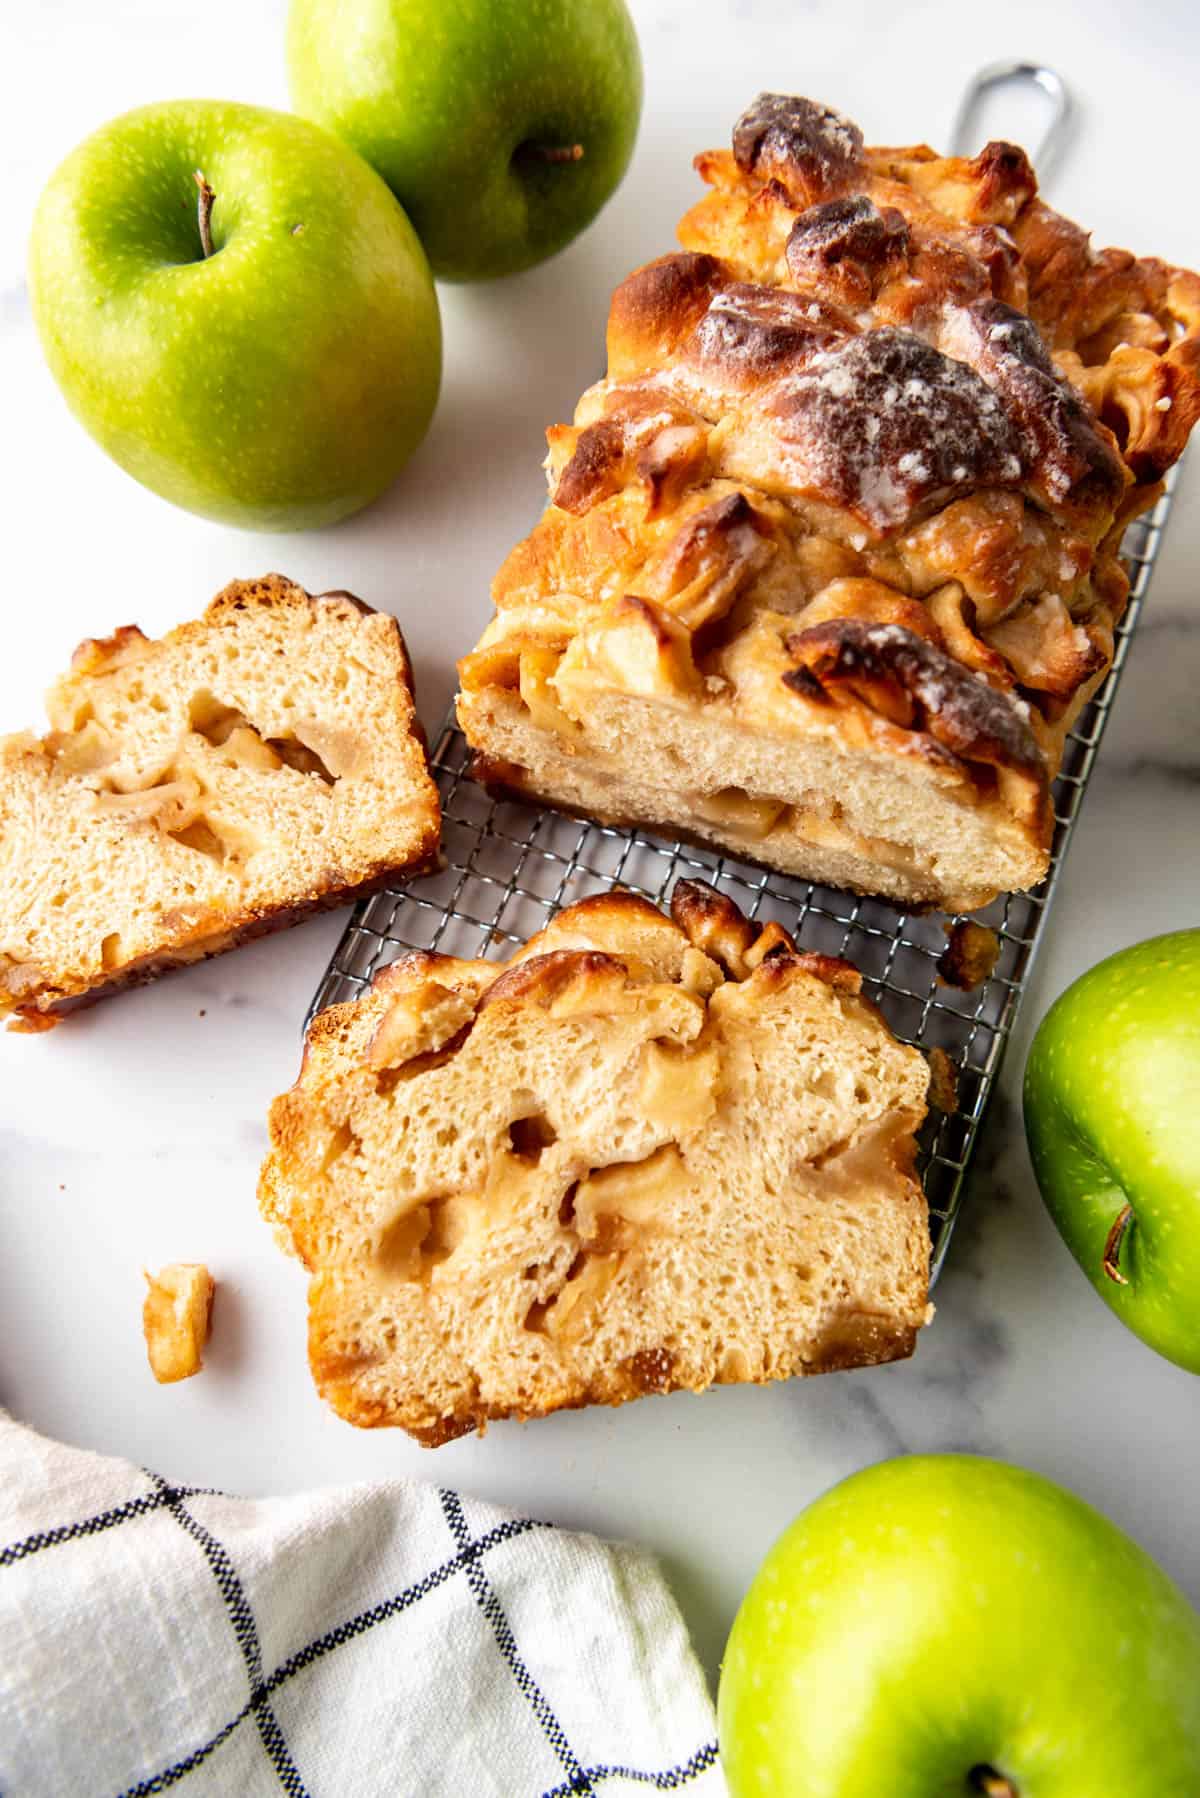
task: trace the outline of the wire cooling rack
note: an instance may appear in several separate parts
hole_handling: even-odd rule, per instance
[[[960,1206],[966,1170],[1002,1059],[1148,587],[1171,502],[1173,479],[1153,512],[1127,530],[1125,552],[1133,589],[1118,631],[1112,670],[1068,739],[1061,771],[1053,789],[1055,827],[1049,876],[1031,893],[1007,895],[974,916],[998,932],[1001,953],[991,978],[968,993],[939,983],[936,963],[947,947],[943,915],[913,915],[889,905],[756,868],[730,857],[642,833],[587,823],[541,808],[493,799],[468,776],[469,750],[450,717],[431,757],[442,798],[444,868],[401,889],[386,889],[357,905],[314,998],[310,1014],[361,994],[377,970],[408,949],[434,949],[464,957],[504,958],[566,904],[620,885],[663,905],[679,876],[698,876],[728,894],[751,918],[779,920],[803,947],[852,960],[896,1035],[926,1050],[937,1045],[949,1055],[958,1073],[958,1108],[952,1116],[931,1113],[921,1135],[919,1165],[930,1209],[934,1277],[940,1269]]]

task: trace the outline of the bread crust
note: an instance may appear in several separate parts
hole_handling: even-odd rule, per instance
[[[322,864],[319,851],[289,868],[285,851],[269,888],[205,898],[202,877],[188,883],[196,898],[159,905],[155,929],[135,952],[120,953],[119,919],[108,920],[82,893],[64,914],[82,943],[92,934],[119,942],[100,967],[92,954],[72,960],[69,946],[45,962],[23,943],[20,915],[6,916],[0,899],[0,1015],[11,1014],[10,1028],[40,1032],[74,1009],[202,959],[437,866],[441,808],[427,767],[425,737],[414,708],[411,665],[396,621],[341,590],[312,596],[279,574],[231,584],[216,596],[202,616],[155,643],[132,624],[79,644],[50,701],[58,728],[41,739],[9,739],[9,755],[0,766],[0,804],[18,805],[21,782],[36,780],[50,814],[63,804],[123,804],[130,789],[137,801],[140,781],[126,777],[114,790],[104,757],[137,755],[138,716],[154,692],[159,713],[167,709],[154,683],[170,687],[178,666],[214,668],[213,680],[221,686],[220,653],[235,656],[233,631],[252,634],[308,614],[323,662],[303,662],[308,633],[298,629],[287,660],[287,679],[306,690],[305,706],[322,705],[322,680],[342,679],[337,660],[359,650],[365,661],[356,672],[377,702],[388,736],[386,752],[409,814],[402,829],[380,828],[381,845],[404,843],[401,853],[374,848],[363,829],[355,842]],[[331,803],[343,774],[330,772],[317,752],[284,743],[278,754],[235,708],[226,707],[206,689],[192,700],[213,710],[215,727],[196,717],[192,727],[219,744],[245,735],[250,768],[284,767],[279,754],[293,754],[317,768]],[[117,731],[108,726],[99,761],[90,754],[89,733],[100,731],[93,713],[114,682],[123,683],[133,721]],[[269,836],[271,796],[262,782],[239,811],[238,821]],[[345,754],[349,732],[315,717],[303,728]],[[185,773],[194,812],[207,816],[212,770],[198,780]],[[148,799],[182,790],[174,768],[158,775],[151,768]],[[154,865],[152,826],[134,814],[143,870]],[[71,850],[55,877],[69,882]],[[358,643],[359,620],[370,634]],[[173,818],[166,800],[161,816]]]
[[[1035,884],[1047,869],[1053,823],[1048,798],[1069,729],[1108,668],[1129,583],[1119,553],[1124,526],[1152,502],[1200,413],[1200,277],[1121,250],[1093,250],[1085,233],[1044,205],[1024,152],[996,142],[971,159],[938,156],[926,146],[868,148],[854,123],[807,99],[766,93],[735,125],[732,150],[704,152],[695,164],[711,190],[681,221],[681,249],[634,272],[612,296],[607,374],[548,435],[550,504],[535,532],[511,554],[494,582],[495,615],[475,652],[460,663],[459,721],[482,763],[515,770],[508,783],[560,806],[664,829],[806,877],[948,909]],[[869,644],[874,674],[864,679],[865,634],[890,629],[917,641]],[[635,780],[621,749],[634,732],[647,751]],[[943,657],[938,680],[906,680]]]
[[[897,1045],[850,964],[799,950],[780,924],[752,922],[725,896],[697,881],[678,882],[669,919],[641,897],[618,890],[569,906],[505,965],[414,952],[381,973],[361,1000],[330,1008],[311,1023],[298,1082],[272,1104],[259,1204],[281,1239],[310,1269],[308,1355],[317,1387],[340,1415],[363,1428],[397,1424],[430,1447],[500,1420],[734,1381],[755,1382],[883,1361],[910,1354],[927,1312],[929,1244],[926,1206],[913,1170],[928,1071],[918,1052]],[[762,1153],[777,1173],[748,1172]]]
[[[90,986],[80,992],[44,1004],[18,1005],[11,1014],[7,1029],[18,1034],[39,1034],[51,1029],[69,1015],[128,989],[144,985],[168,973],[186,968],[263,937],[294,926],[319,913],[337,908],[386,889],[396,880],[433,871],[439,863],[436,842],[432,853],[401,871],[388,870],[356,886],[334,885],[322,893],[288,906],[275,907],[257,916],[244,916],[241,923],[210,935],[202,935],[163,954],[146,956],[110,980]]]

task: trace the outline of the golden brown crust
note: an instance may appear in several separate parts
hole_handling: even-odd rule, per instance
[[[518,692],[538,728],[565,739],[580,763],[605,752],[590,719],[595,698],[634,696],[711,718],[716,731],[824,741],[828,722],[800,704],[789,718],[759,704],[784,639],[820,624],[899,625],[994,691],[983,758],[952,750],[972,691],[956,678],[926,689],[927,703],[880,715],[877,689],[840,685],[846,752],[908,756],[915,800],[946,773],[948,751],[967,769],[964,797],[995,837],[997,864],[1037,879],[1049,855],[1048,791],[1070,726],[1108,665],[1128,582],[1119,558],[1122,527],[1151,501],[1200,413],[1200,277],[1118,250],[1094,251],[1084,233],[1041,203],[1027,157],[1011,144],[991,143],[974,158],[938,157],[929,147],[865,148],[856,126],[811,101],[767,93],[736,124],[732,151],[707,151],[696,163],[711,190],[681,222],[682,251],[658,259],[617,287],[609,317],[607,377],[582,398],[574,423],[550,430],[551,508],[495,582],[496,616],[479,649],[460,666],[464,696]],[[482,704],[461,712],[471,743],[495,762],[506,758]],[[705,841],[703,796],[664,825]],[[806,701],[817,696],[802,672],[788,684]]]
[[[623,379],[640,367],[648,349],[661,359],[678,350],[704,318],[713,296],[726,274],[721,261],[713,255],[675,252],[663,255],[638,269],[615,289],[610,305],[607,344],[610,368],[615,377]]]
[[[1031,803],[1039,815],[1048,804],[1048,782],[1044,758],[1028,724],[1007,697],[973,675],[951,656],[898,624],[866,624],[857,619],[838,618],[789,635],[785,646],[795,665],[782,680],[808,700],[846,691],[896,726],[919,731],[965,762],[1008,768],[1027,777],[1033,790]]]
[[[814,976],[839,991],[857,995],[861,994],[862,976],[855,966],[842,958],[811,951],[802,951],[793,954],[790,958],[800,970]],[[770,967],[768,973],[782,972],[782,962],[779,950],[772,950],[769,955]]]
[[[840,306],[853,309],[871,304],[880,286],[897,271],[909,248],[909,229],[903,215],[892,207],[879,208],[863,194],[815,205],[798,215],[787,238],[785,253],[788,268],[798,286],[820,288]]]
[[[136,624],[119,627],[105,639],[85,639],[78,644],[71,657],[71,672],[84,676],[108,671],[129,661],[137,659],[150,647],[150,641]]]
[[[624,983],[625,971],[624,964],[613,956],[592,950],[553,950],[542,954],[514,962],[492,983],[477,1004],[477,1012],[497,1004],[550,1006],[577,982],[602,980],[608,977]]]
[[[777,182],[793,203],[803,207],[848,188],[862,169],[863,137],[860,128],[833,109],[808,100],[780,94],[762,93],[736,123],[733,134],[733,154],[739,169],[759,183]]]
[[[757,929],[741,912],[731,899],[706,883],[694,880],[680,880],[673,890],[669,914],[695,946],[718,961],[732,978],[743,978],[746,972],[746,955],[757,935]]]

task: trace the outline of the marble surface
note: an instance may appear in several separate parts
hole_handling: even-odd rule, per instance
[[[1156,931],[1195,923],[1200,877],[1200,751],[1195,700],[1200,634],[1194,571],[1200,551],[1200,478],[1189,471],[980,1153],[931,1328],[911,1365],[765,1390],[725,1390],[509,1427],[428,1454],[394,1433],[356,1434],[319,1405],[303,1362],[304,1279],[276,1250],[253,1203],[267,1101],[297,1070],[301,1017],[344,920],[331,916],[98,1008],[44,1038],[0,1037],[0,1401],[43,1430],[203,1483],[260,1493],[402,1473],[445,1482],[567,1523],[642,1540],[660,1552],[710,1668],[743,1588],[773,1536],[805,1502],[850,1470],[902,1450],[965,1448],[1007,1457],[1065,1481],[1133,1532],[1200,1602],[1200,1382],[1165,1364],[1121,1329],[1078,1274],[1043,1212],[1028,1169],[1015,1096],[1030,1032],[1056,993],[1101,955]],[[228,579],[279,567],[310,587],[346,586],[399,615],[413,650],[424,717],[434,725],[451,691],[452,666],[485,617],[488,576],[539,507],[541,431],[600,369],[606,293],[631,265],[670,246],[674,220],[696,191],[691,152],[718,141],[758,87],[795,87],[842,105],[880,142],[943,137],[968,73],[1000,55],[1038,55],[1067,72],[1081,101],[1074,145],[1050,193],[1106,239],[1200,264],[1200,215],[1189,201],[1198,23],[1189,0],[1131,11],[1114,0],[980,8],[918,0],[898,9],[860,0],[676,0],[635,5],[648,70],[645,124],[631,176],[600,221],[563,257],[521,279],[443,295],[448,354],[443,400],[427,443],[391,493],[355,522],[294,539],[234,533],[174,511],[113,468],[71,420],[39,358],[23,284],[24,244],[36,192],[54,164],[86,130],[130,104],[192,92],[285,104],[279,1],[48,0],[2,10],[0,63],[10,74],[0,125],[0,392],[4,395],[4,630],[0,646],[0,723],[13,729],[38,720],[40,692],[82,634],[132,619],[156,631],[194,612]],[[205,1375],[176,1389],[152,1385],[140,1336],[141,1267],[180,1257],[207,1260],[222,1287]],[[1033,134],[1037,121],[1013,99],[988,118],[995,130]]]

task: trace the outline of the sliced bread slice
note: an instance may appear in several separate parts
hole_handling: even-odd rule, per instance
[[[40,739],[29,732],[0,740],[0,1015],[15,1014],[16,1027],[47,1028],[64,1008],[224,949],[436,861],[441,813],[414,710],[409,662],[396,621],[341,592],[314,597],[279,575],[226,587],[199,618],[151,641],[134,625],[81,645],[47,698],[52,730]]]
[[[311,1273],[308,1353],[319,1390],[341,1415],[358,1425],[398,1424],[431,1447],[498,1419],[723,1382],[770,1380],[908,1356],[927,1314],[929,1242],[926,1205],[912,1167],[929,1071],[919,1051],[896,1042],[849,964],[797,951],[778,924],[754,925],[711,887],[681,881],[668,918],[632,893],[598,896],[565,909],[506,965],[415,952],[383,971],[360,1001],[331,1008],[312,1022],[297,1084],[274,1102],[259,1202]]]

